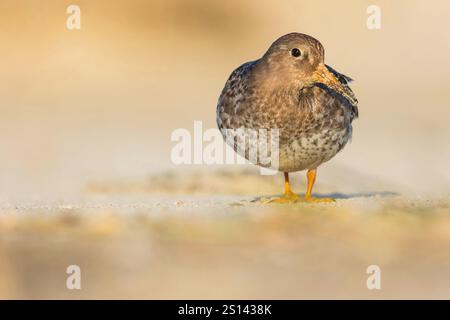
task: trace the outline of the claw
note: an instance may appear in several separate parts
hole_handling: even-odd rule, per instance
[[[298,201],[302,198],[296,194],[290,191],[285,193],[280,197],[276,197],[269,199],[268,203],[293,203]]]

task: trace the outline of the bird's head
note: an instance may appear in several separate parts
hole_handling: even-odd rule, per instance
[[[347,98],[352,103],[355,97],[348,88],[344,85],[329,71],[324,62],[324,49],[321,43],[314,38],[305,34],[297,33],[291,33],[283,36],[274,42],[259,62],[261,72],[265,72],[266,83],[270,86],[286,85],[300,88],[310,87],[316,85],[323,85]]]

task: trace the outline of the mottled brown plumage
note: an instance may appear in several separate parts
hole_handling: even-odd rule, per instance
[[[352,134],[352,120],[358,116],[357,100],[348,85],[351,79],[324,64],[324,50],[319,41],[305,34],[291,33],[276,40],[261,59],[243,64],[232,73],[225,85],[217,105],[217,123],[223,133],[228,129],[246,128],[251,129],[278,129],[280,134],[279,147],[279,168],[274,168],[285,173],[308,169],[313,171],[322,163],[329,160],[345,146]],[[236,145],[232,144],[236,151],[248,159],[248,150],[237,150]]]

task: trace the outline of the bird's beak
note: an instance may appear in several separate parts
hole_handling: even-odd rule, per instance
[[[354,94],[349,87],[340,82],[335,76],[335,75],[328,70],[324,64],[320,64],[316,71],[314,72],[313,79],[314,84],[321,84],[336,92],[346,98],[352,105],[356,105],[358,102]]]

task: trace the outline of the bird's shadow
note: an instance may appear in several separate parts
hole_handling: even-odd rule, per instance
[[[339,193],[317,194],[312,195],[317,198],[325,198],[342,199],[365,198],[376,197],[374,196],[381,197],[391,197],[400,195],[399,193],[390,191],[383,191],[379,192],[371,192],[349,193]],[[278,195],[267,195],[256,198],[254,201],[256,201],[269,198],[269,199],[275,197],[280,196]],[[304,194],[298,194],[299,196],[303,197],[306,195]]]
[[[372,192],[350,193],[340,193],[320,194],[316,194],[315,197],[320,198],[327,198],[342,199],[363,198],[367,198],[376,196],[381,197],[389,197],[398,196],[399,194],[400,193],[389,191],[382,191],[380,192]]]

